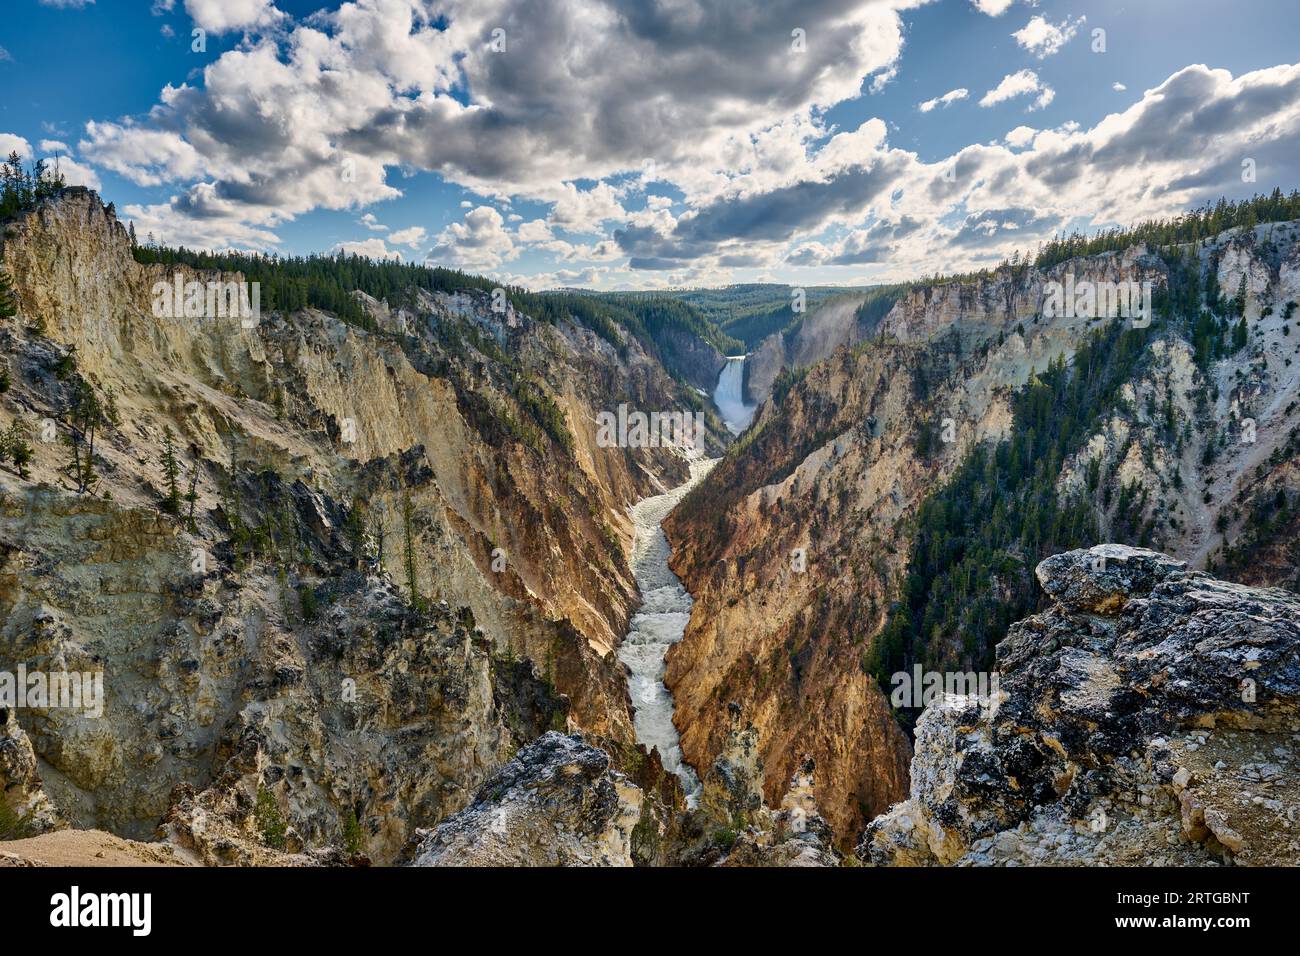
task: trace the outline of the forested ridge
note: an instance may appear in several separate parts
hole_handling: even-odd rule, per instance
[[[1153,294],[1154,322],[1147,329],[1115,322],[1096,329],[1068,363],[1062,355],[1012,395],[1013,432],[1007,440],[977,446],[948,484],[924,501],[914,520],[915,536],[899,594],[891,606],[883,630],[863,658],[863,667],[888,690],[890,675],[919,663],[927,670],[991,670],[995,648],[1009,624],[1041,609],[1043,596],[1033,576],[1033,567],[1050,554],[1099,543],[1098,506],[1112,513],[1109,540],[1139,546],[1153,546],[1153,522],[1143,519],[1148,491],[1135,485],[1118,485],[1113,475],[1103,476],[1095,461],[1087,471],[1085,492],[1063,499],[1057,491],[1063,465],[1108,416],[1122,409],[1121,386],[1140,375],[1153,338],[1173,334],[1189,342],[1200,370],[1246,346],[1245,288],[1226,294],[1215,282],[1215,255],[1203,275],[1196,244],[1223,228],[1300,217],[1300,195],[1284,199],[1277,193],[1237,204],[1222,202],[1179,219],[1081,239],[1077,237],[1046,247],[1038,263],[1058,261],[1059,255],[1087,255],[1127,248],[1139,241],[1151,243],[1167,269],[1168,283]],[[1163,440],[1180,449],[1188,434],[1174,426],[1169,408],[1157,417]],[[916,435],[918,453],[928,457],[939,444],[924,428]],[[1289,515],[1285,496],[1270,503],[1272,520]]]

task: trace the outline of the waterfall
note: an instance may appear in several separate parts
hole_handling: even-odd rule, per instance
[[[750,424],[757,407],[745,404],[743,394],[744,370],[746,356],[727,357],[726,364],[720,374],[714,395],[714,400],[727,428],[734,434],[739,434]]]

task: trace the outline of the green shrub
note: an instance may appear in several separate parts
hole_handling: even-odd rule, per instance
[[[287,824],[272,793],[264,785],[259,787],[255,808],[255,818],[262,842],[266,847],[277,850],[285,849],[287,842]]]

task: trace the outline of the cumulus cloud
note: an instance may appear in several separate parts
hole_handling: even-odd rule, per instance
[[[1035,15],[1023,28],[1010,34],[1021,47],[1034,54],[1041,60],[1057,53],[1075,36],[1081,24],[1087,21],[1085,16],[1072,20],[1067,16],[1060,24],[1053,24],[1041,16]]]
[[[1012,74],[1007,74],[994,89],[988,90],[979,102],[979,106],[987,108],[1020,96],[1038,94],[1029,110],[1040,109],[1046,106],[1054,99],[1055,91],[1043,83],[1033,70],[1024,69]]]
[[[185,0],[185,8],[197,27],[213,33],[221,33],[237,30],[246,30],[269,27],[286,15],[276,9],[272,0]],[[164,8],[154,10],[155,14],[171,9],[172,4],[168,3]]]
[[[930,162],[888,143],[886,123],[871,118],[850,129],[828,125],[825,108],[855,98],[896,69],[904,42],[900,13],[923,0],[676,0],[670,7],[620,0],[447,0],[434,11],[425,0],[354,0],[295,22],[268,2],[222,4],[223,27],[248,33],[184,84],[166,87],[148,114],[88,122],[76,158],[167,196],[130,210],[139,233],[198,247],[275,248],[278,226],[312,209],[351,209],[385,250],[429,248],[430,258],[460,267],[493,271],[529,250],[542,250],[580,275],[590,263],[628,262],[644,286],[727,279],[728,270],[773,266],[898,269],[902,275],[972,266],[1017,245],[1025,250],[1063,223],[1111,224],[1174,212],[1220,193],[1241,194],[1240,158],[1255,157],[1263,181],[1289,188],[1297,181],[1296,66],[1275,67],[1238,77],[1203,66],[1188,67],[1092,127],[1014,128],[999,141],[973,145]],[[467,189],[462,217],[443,227],[389,231],[360,211],[399,195],[403,178],[423,169]],[[977,101],[983,108],[1010,101],[1041,110],[1055,94],[1032,69],[1008,74]],[[1079,24],[1033,20],[1015,36],[1023,48],[1041,54]],[[928,113],[972,96],[960,87],[917,106]],[[791,23],[807,28],[807,52],[792,56],[788,42]],[[975,0],[982,14],[1005,15],[1011,0]],[[629,275],[612,264],[599,278],[606,289]],[[505,30],[505,52],[494,52],[488,40],[494,28]],[[184,6],[197,21],[215,13],[190,0]]]
[[[618,200],[616,191],[607,183],[601,182],[588,191],[579,190],[573,183],[564,183],[556,196],[550,218],[552,224],[572,232],[596,232],[606,220],[623,220],[627,215]]]
[[[382,238],[372,237],[364,240],[342,242],[335,245],[331,251],[362,256],[375,259],[401,258],[400,253],[390,249]]]
[[[1127,90],[1127,87],[1122,83],[1117,81],[1112,84],[1112,89],[1117,92],[1123,92]]]
[[[517,228],[516,233],[520,241],[528,244],[551,241],[554,237],[549,224],[543,220],[539,219],[526,222],[522,222]]]
[[[1089,130],[1070,123],[1048,131],[1019,126],[1005,136],[1006,145],[973,145],[932,164],[880,141],[870,150],[856,149],[856,161],[823,169],[816,177],[759,194],[721,199],[688,212],[667,229],[632,226],[614,233],[632,268],[661,273],[714,262],[735,253],[787,247],[786,264],[798,266],[889,266],[880,278],[906,279],[919,271],[958,270],[996,261],[1014,249],[1025,251],[1070,222],[1101,226],[1169,215],[1223,194],[1241,195],[1240,160],[1246,147],[1272,182],[1286,187],[1300,177],[1300,65],[1264,69],[1235,78],[1226,71],[1197,66],[1182,69],[1123,112],[1107,116]],[[828,240],[823,234],[845,229]]]
[[[972,5],[979,11],[992,17],[996,17],[1000,16],[1008,10],[1015,2],[1015,0],[971,0]]]
[[[476,269],[493,269],[515,254],[515,245],[510,233],[505,230],[503,216],[492,206],[478,206],[468,212],[460,223],[453,223],[440,233],[427,258],[437,264]]]
[[[919,103],[918,108],[922,113],[927,113],[938,107],[946,107],[957,101],[966,99],[970,92],[965,88],[956,88],[938,97]]]
[[[13,152],[17,152],[21,159],[29,159],[32,155],[32,149],[28,140],[16,134],[8,133],[0,133],[0,160],[7,161],[9,156]]]
[[[1004,140],[1008,145],[1014,148],[1021,148],[1028,145],[1032,142],[1038,131],[1034,128],[1022,125],[1015,128],[1010,131],[1005,135]]]
[[[200,85],[168,86],[147,117],[98,121],[87,129],[82,155],[142,185],[177,183],[176,216],[199,205],[190,193],[202,186],[253,225],[269,225],[316,207],[345,208],[396,195],[385,183],[385,167],[431,170],[484,196],[523,196],[555,204],[575,229],[590,228],[598,215],[619,219],[620,212],[597,183],[652,161],[690,188],[707,192],[725,185],[724,149],[782,122],[857,96],[865,79],[886,72],[897,62],[904,41],[899,13],[926,0],[735,0],[682,0],[670,9],[622,0],[450,0],[434,11],[423,0],[356,0],[295,23],[266,0],[186,0],[185,9],[205,30],[250,30],[251,37],[204,67]],[[807,26],[810,42],[799,56],[771,36],[787,37],[794,21]],[[505,52],[495,52],[487,41],[498,27],[505,32]],[[588,209],[569,191],[580,181]],[[338,172],[350,161],[354,175],[343,181]]]
[[[102,184],[96,172],[91,168],[65,155],[44,157],[47,164],[46,177],[51,178],[57,174],[62,176],[66,186],[83,186],[98,191],[102,191]]]
[[[205,174],[208,166],[197,149],[175,132],[140,127],[133,124],[98,123],[90,120],[86,125],[86,138],[79,143],[80,151],[102,166],[141,186],[155,186],[174,179],[193,179]]]
[[[417,226],[394,231],[388,236],[388,241],[395,245],[403,245],[416,248],[425,242],[426,232],[425,227]]]

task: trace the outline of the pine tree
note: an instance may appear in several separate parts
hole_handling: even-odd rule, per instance
[[[411,606],[417,610],[424,610],[424,600],[418,589],[418,568],[415,548],[414,507],[408,491],[403,498],[402,512],[404,555],[404,564]]]
[[[358,496],[354,498],[343,529],[353,558],[354,566],[360,566],[364,558],[363,552],[366,524],[365,506],[363,500]]]
[[[179,515],[180,511],[181,499],[177,481],[179,468],[175,452],[174,433],[169,425],[164,428],[162,462],[166,492],[163,508],[168,514]]]
[[[12,317],[17,312],[16,297],[13,288],[12,281],[4,271],[0,270],[0,319]]]
[[[73,486],[78,494],[91,492],[98,481],[94,462],[96,436],[100,427],[108,422],[108,414],[93,388],[84,379],[77,379],[67,410],[68,430],[64,437],[64,443],[68,446],[71,458],[65,470],[73,482]]]
[[[33,451],[27,440],[27,431],[25,423],[20,419],[15,419],[3,437],[3,442],[6,455],[13,461],[15,470],[21,479],[27,480],[28,476],[27,467],[33,456]]]
[[[195,518],[195,510],[198,497],[197,490],[198,468],[198,458],[197,451],[193,449],[194,457],[188,490],[183,498],[188,504],[188,511],[186,521],[186,529],[193,534],[197,534],[198,530]]]
[[[1248,330],[1245,317],[1243,315],[1234,326],[1232,338],[1232,350],[1234,353],[1246,346],[1248,339]]]

